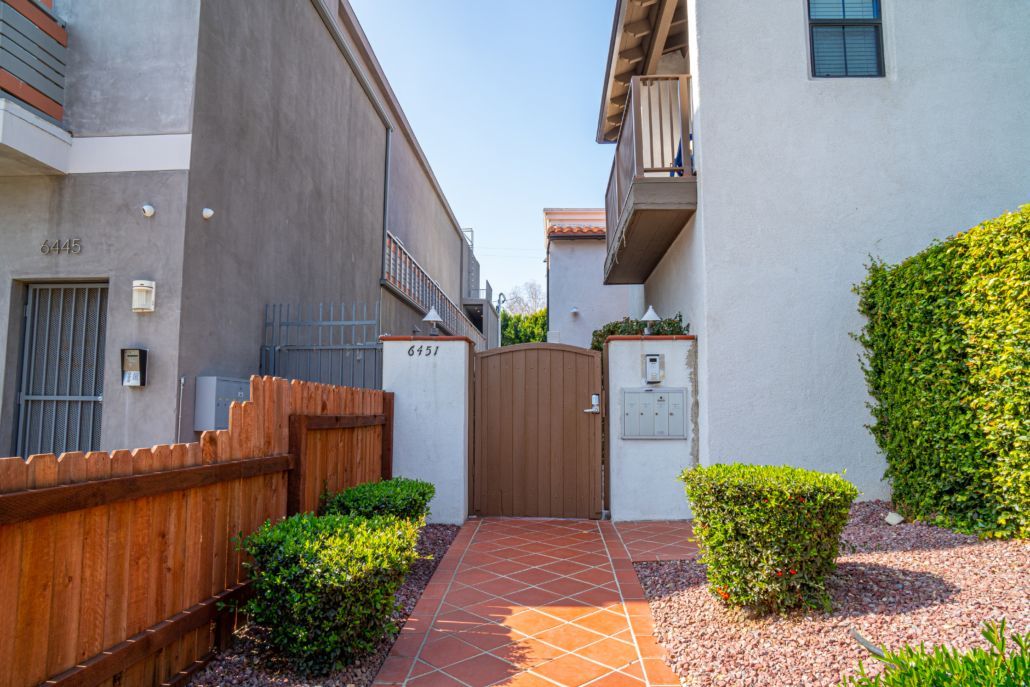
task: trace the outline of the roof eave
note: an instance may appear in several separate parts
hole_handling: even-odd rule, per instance
[[[607,107],[614,77],[613,70],[614,65],[617,60],[617,49],[621,43],[627,0],[617,0],[614,14],[607,62],[600,104],[596,137],[597,143],[611,143],[605,137],[607,130]]]

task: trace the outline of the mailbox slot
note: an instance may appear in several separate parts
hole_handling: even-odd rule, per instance
[[[147,383],[147,365],[148,353],[147,349],[137,348],[121,349],[122,385],[128,387],[145,387]]]

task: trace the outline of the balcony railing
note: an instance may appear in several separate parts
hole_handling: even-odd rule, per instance
[[[19,0],[15,2],[0,0],[0,98],[11,96],[34,113],[56,124],[62,123],[68,38],[66,31],[47,6],[34,0]]]
[[[387,233],[384,281],[397,293],[425,313],[434,306],[443,321],[443,329],[452,335],[465,336],[471,339],[481,351],[486,346],[486,338],[465,315],[460,307],[456,305],[449,299],[436,281],[431,278],[394,235]]]
[[[695,172],[693,164],[693,140],[691,122],[690,75],[652,75],[632,77],[631,83],[606,194],[607,234],[609,249],[614,241],[634,180],[650,177],[692,177]]]

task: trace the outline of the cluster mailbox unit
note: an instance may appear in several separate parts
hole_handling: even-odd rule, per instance
[[[622,439],[687,439],[687,426],[685,416],[685,408],[686,388],[646,388],[642,389],[623,389],[623,426]]]

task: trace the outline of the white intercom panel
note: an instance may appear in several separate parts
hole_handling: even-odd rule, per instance
[[[660,354],[644,354],[644,381],[648,384],[658,384],[664,379],[664,355]]]
[[[687,438],[686,414],[686,388],[645,388],[643,389],[622,389],[623,422],[622,429],[622,439],[683,439]]]

